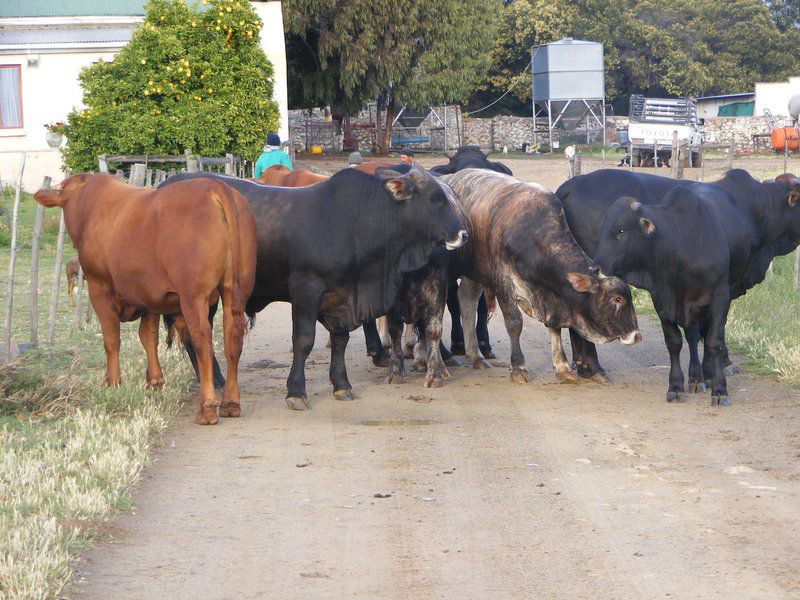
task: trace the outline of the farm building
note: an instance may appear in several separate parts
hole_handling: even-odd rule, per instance
[[[82,92],[78,79],[80,69],[101,59],[110,60],[130,40],[133,30],[143,21],[145,0],[119,0],[113,3],[102,0],[72,0],[61,2],[46,0],[4,0],[0,5],[0,176],[5,184],[17,178],[20,152],[27,152],[24,182],[25,190],[37,189],[44,175],[56,176],[60,172],[61,158],[59,152],[47,145],[45,124],[65,120],[72,106],[82,106]],[[288,138],[288,109],[281,1],[251,1],[254,9],[262,19],[261,45],[274,67],[275,77],[274,98],[279,104],[282,140]]]
[[[701,97],[696,99],[697,105],[697,115],[698,119],[714,118],[720,116],[753,116],[753,103],[755,99],[755,93],[738,93],[736,94],[730,94]]]

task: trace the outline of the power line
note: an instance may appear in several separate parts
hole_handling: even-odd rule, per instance
[[[465,113],[461,115],[465,116],[481,112],[487,109],[496,104],[500,101],[513,90],[531,66],[533,61],[531,60],[509,89],[493,102],[483,108]]]

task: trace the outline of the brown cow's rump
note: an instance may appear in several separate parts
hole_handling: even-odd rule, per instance
[[[260,178],[249,180],[264,184],[283,187],[305,187],[329,179],[329,176],[314,173],[308,169],[299,168],[292,170],[282,165],[273,165],[264,171]]]
[[[208,319],[209,307],[222,299],[224,314],[224,343],[228,372],[220,413],[221,417],[240,415],[237,368],[245,330],[244,305],[253,288],[256,250],[254,217],[248,204],[238,193],[220,182],[208,179],[182,182],[161,190],[149,190],[126,185],[105,174],[80,174],[63,181],[60,191],[41,190],[35,194],[36,201],[47,207],[63,207],[66,225],[84,272],[91,302],[101,324],[107,359],[106,384],[119,387],[121,380],[119,362],[120,322],[141,318],[139,336],[147,354],[146,385],[159,390],[165,383],[157,354],[159,315],[171,315],[181,334],[188,333],[196,349],[200,370],[200,402],[195,422],[202,424],[216,424],[218,403],[213,385],[211,331]]]

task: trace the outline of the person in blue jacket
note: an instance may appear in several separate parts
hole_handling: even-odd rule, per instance
[[[282,165],[293,171],[291,159],[280,147],[281,141],[279,135],[275,133],[270,133],[267,137],[267,142],[263,149],[262,153],[257,160],[254,167],[254,178],[259,178],[265,170],[274,165]]]

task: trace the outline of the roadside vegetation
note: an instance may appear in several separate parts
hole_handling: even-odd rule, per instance
[[[55,259],[55,244],[59,217],[56,211],[47,211],[40,269],[40,348],[25,353],[9,364],[0,365],[0,598],[29,599],[53,598],[63,595],[71,582],[74,556],[91,540],[103,535],[104,523],[117,511],[131,508],[130,491],[147,461],[153,444],[188,395],[192,380],[190,364],[176,350],[161,349],[161,359],[168,382],[162,393],[146,392],[143,385],[146,362],[134,323],[123,328],[121,358],[123,387],[109,390],[102,385],[105,361],[97,319],[77,331],[74,309],[67,304],[65,276],[62,272],[55,342],[46,345],[46,316]],[[20,211],[20,247],[15,278],[14,341],[28,341],[28,303],[30,264],[30,240],[36,205],[31,195],[24,194]],[[0,220],[0,266],[5,283],[9,256],[9,237],[4,215]],[[68,241],[65,245],[65,260],[75,255]]]

